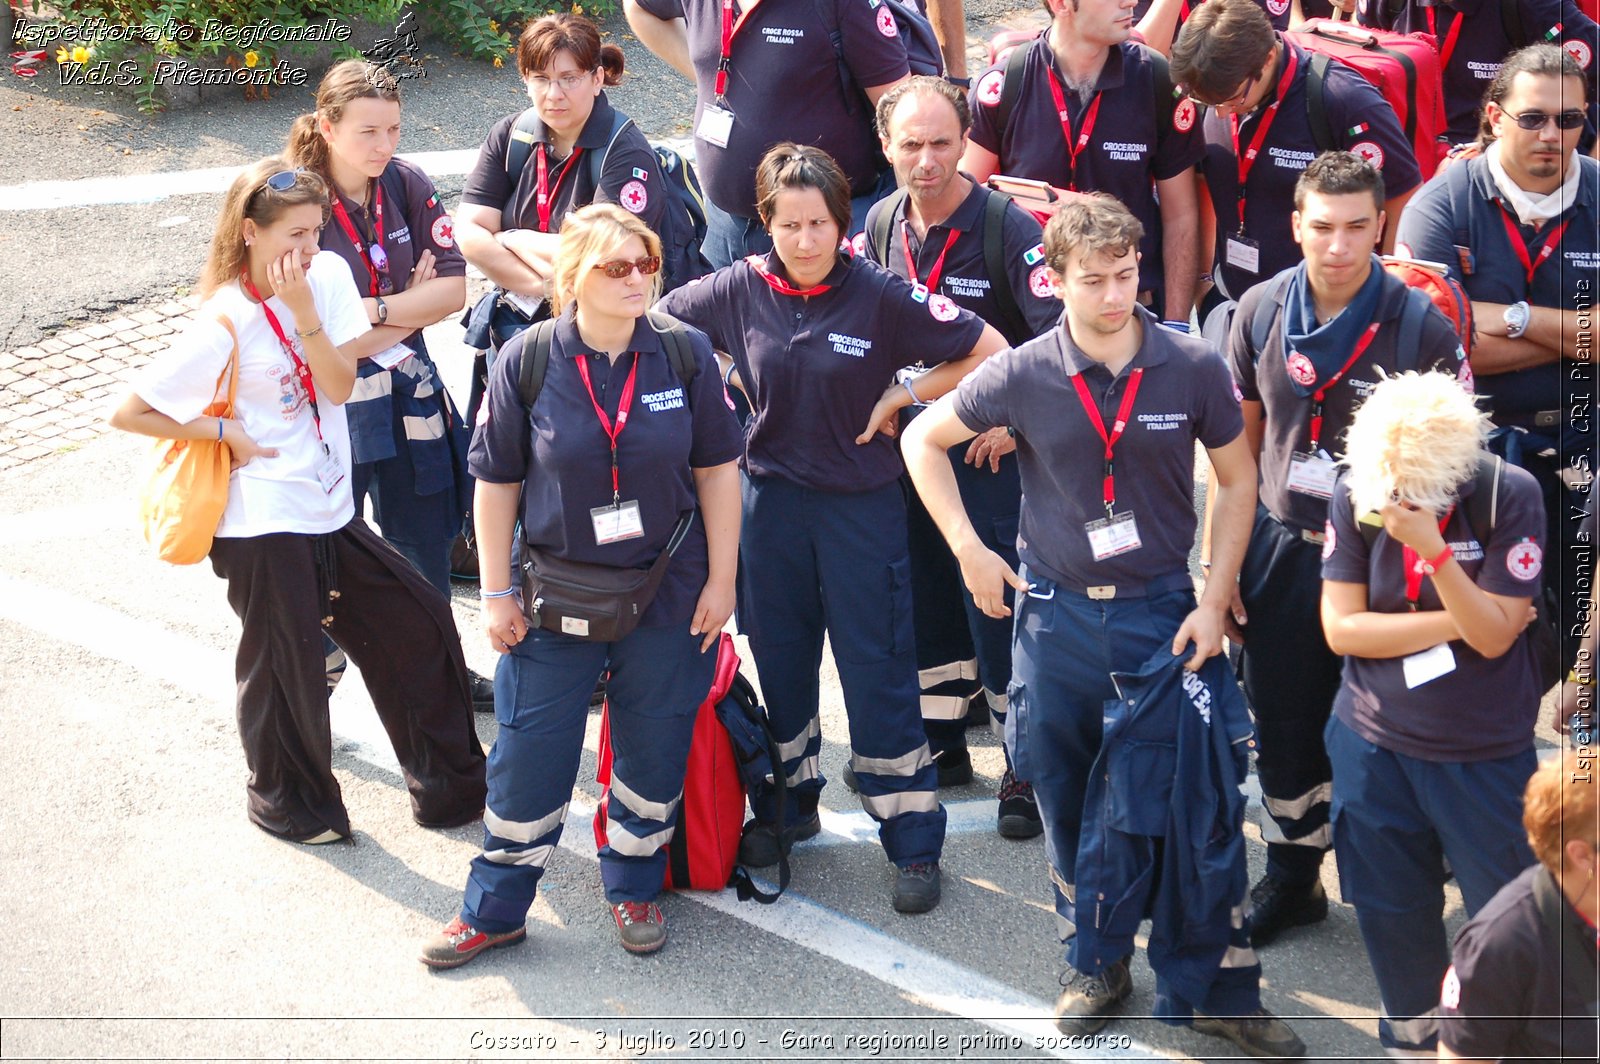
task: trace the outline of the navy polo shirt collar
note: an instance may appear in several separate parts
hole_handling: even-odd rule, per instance
[[[576,325],[574,303],[557,320],[555,326],[555,344],[553,349],[572,359],[604,355],[583,342]],[[643,354],[662,350],[660,338],[650,324],[647,316],[641,316],[636,322],[629,350]]]
[[[1124,370],[1141,369],[1164,364],[1168,361],[1167,345],[1157,331],[1161,327],[1157,319],[1140,305],[1135,304],[1133,310],[1143,324],[1143,334],[1140,347]],[[1076,376],[1094,367],[1105,368],[1104,364],[1090,358],[1081,351],[1069,334],[1065,317],[1056,331],[1056,340],[1062,355],[1064,366],[1069,376]]]
[[[973,232],[978,226],[986,197],[984,187],[962,172],[957,179],[967,182],[968,192],[964,199],[947,218],[928,227],[929,232],[938,229],[949,231],[953,229],[966,233]],[[909,194],[900,204],[891,223],[907,222],[911,203]]]
[[[819,283],[834,288],[842,284],[850,268],[852,259],[844,254],[836,254],[835,264],[826,277]],[[764,267],[767,272],[793,286],[795,286],[777,252],[773,249],[764,258]]]
[[[1124,67],[1124,48],[1120,46],[1108,47],[1108,53],[1094,87],[1096,93],[1122,87],[1126,79]],[[1053,28],[1041,37],[1041,45],[1044,49],[1048,62],[1065,89],[1067,80],[1052,46],[1053,38]]]
[[[604,90],[595,99],[593,109],[575,143],[577,147],[587,151],[602,150],[608,146],[613,122],[614,111]],[[535,112],[535,127],[532,131],[534,143],[550,144],[549,130]]]

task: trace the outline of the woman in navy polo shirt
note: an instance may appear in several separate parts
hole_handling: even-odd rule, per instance
[[[729,354],[753,411],[746,430],[740,623],[749,637],[775,737],[783,748],[792,802],[780,834],[771,792],[755,793],[740,850],[740,861],[758,867],[773,864],[794,841],[818,833],[819,667],[826,629],[843,686],[862,805],[878,822],[886,854],[898,869],[893,902],[903,912],[924,912],[937,905],[945,814],[936,797],[936,774],[923,733],[912,631],[907,534],[899,455],[890,437],[900,409],[941,395],[1005,342],[998,332],[948,299],[840,252],[851,215],[849,182],[833,159],[816,147],[783,143],[766,153],[756,172],[757,209],[775,247],[767,257],[753,256],[671,293],[661,308],[705,330],[718,350]],[[897,372],[920,361],[936,368],[903,386]]]
[[[554,324],[545,377],[531,408],[525,404],[519,376],[531,330],[508,343],[497,360],[471,450],[485,626],[491,645],[503,656],[495,678],[498,735],[491,751],[483,854],[473,861],[460,915],[427,944],[419,960],[432,967],[456,968],[487,948],[523,940],[526,915],[561,830],[582,753],[588,697],[607,666],[613,768],[607,844],[600,852],[602,880],[625,950],[648,954],[665,943],[664,919],[657,904],[697,709],[711,685],[720,630],[733,609],[739,529],[738,473],[739,433],[706,338],[688,328],[697,372],[686,381],[673,366],[646,310],[659,292],[660,240],[637,217],[616,206],[596,204],[567,218],[555,259],[551,298],[564,310]],[[571,561],[633,569],[648,568],[688,525],[636,630],[610,644],[529,626],[515,597],[509,562],[514,525],[520,515],[526,544]]]
[[[1528,634],[1532,596],[1538,592],[1545,524],[1541,491],[1530,474],[1487,455],[1488,420],[1451,375],[1406,373],[1380,383],[1356,414],[1348,434],[1346,465],[1330,500],[1323,570],[1322,618],[1329,647],[1346,658],[1325,739],[1332,770],[1331,821],[1343,896],[1354,906],[1383,1002],[1379,1036],[1386,1049],[1433,1051],[1437,1041],[1440,985],[1450,961],[1442,914],[1447,861],[1472,916],[1533,860],[1519,822],[1520,795],[1536,764],[1532,735],[1542,693]]]

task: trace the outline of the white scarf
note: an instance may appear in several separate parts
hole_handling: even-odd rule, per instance
[[[1484,156],[1494,182],[1523,225],[1538,228],[1548,221],[1560,216],[1572,206],[1578,190],[1581,168],[1575,149],[1568,159],[1565,178],[1560,186],[1550,194],[1533,194],[1522,189],[1509,175],[1500,161],[1500,142],[1496,141],[1489,146]]]

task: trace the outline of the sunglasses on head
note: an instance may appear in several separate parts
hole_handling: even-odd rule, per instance
[[[290,170],[279,171],[269,176],[251,195],[248,199],[252,200],[263,191],[268,190],[279,193],[287,192],[293,189],[298,182],[299,175],[305,171],[300,168]]]
[[[619,279],[627,277],[636,268],[641,275],[648,277],[655,274],[661,269],[662,261],[660,256],[647,256],[636,260],[619,259],[595,264],[593,269],[602,271],[608,278]]]
[[[1553,120],[1559,130],[1569,131],[1583,127],[1586,116],[1582,110],[1567,110],[1554,114],[1537,111],[1530,111],[1514,115],[1509,115],[1518,127],[1526,131],[1541,131],[1548,123]]]

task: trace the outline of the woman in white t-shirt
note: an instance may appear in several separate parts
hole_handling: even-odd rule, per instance
[[[199,287],[205,300],[193,324],[145,371],[110,420],[114,428],[170,439],[222,439],[233,454],[228,499],[209,558],[244,626],[237,656],[239,726],[249,768],[248,815],[263,830],[294,842],[318,843],[351,837],[350,825],[331,766],[331,739],[322,637],[324,630],[357,664],[405,774],[416,820],[428,827],[454,826],[475,820],[484,806],[484,756],[473,725],[466,670],[448,601],[355,515],[350,484],[351,457],[344,407],[355,383],[356,361],[338,348],[370,328],[348,265],[335,253],[319,253],[318,239],[329,210],[325,182],[275,157],[246,168],[226,195]],[[238,386],[233,418],[205,416],[230,359],[237,334]]]

